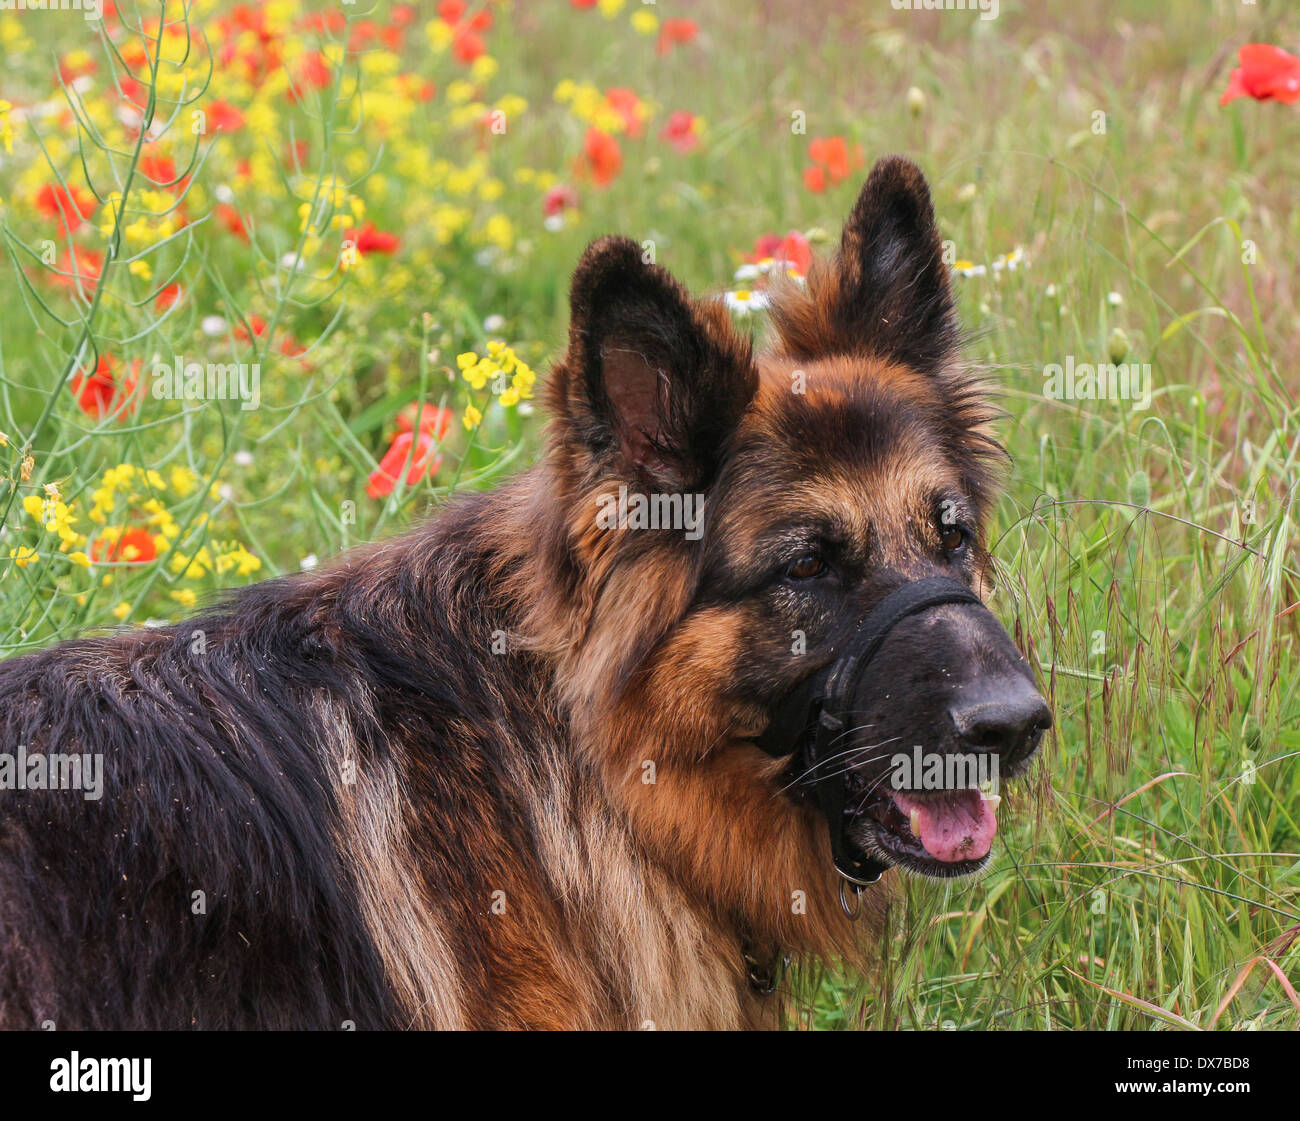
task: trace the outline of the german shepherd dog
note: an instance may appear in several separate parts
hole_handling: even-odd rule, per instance
[[[604,237],[585,250],[572,280],[569,345],[545,386],[551,428],[539,463],[495,491],[462,498],[415,532],[354,551],[329,568],[253,585],[186,623],[75,640],[0,664],[0,751],[100,755],[103,797],[65,790],[0,790],[0,1025],[65,1029],[400,1028],[738,1028],[776,1025],[783,999],[768,964],[786,956],[870,966],[890,883],[866,886],[887,865],[935,876],[977,873],[988,861],[996,801],[973,786],[935,791],[885,781],[896,751],[967,752],[998,762],[1002,778],[1023,770],[1051,719],[1024,658],[978,598],[990,581],[983,529],[1003,460],[984,391],[958,361],[959,330],[927,184],[913,163],[890,157],[875,166],[845,226],[837,255],[773,296],[770,337],[757,356],[718,300],[697,301],[628,239]],[[866,617],[895,590],[938,578],[963,594],[896,619],[844,699],[848,723],[821,763],[808,764],[799,729],[772,745],[777,712],[844,653]],[[697,529],[609,518],[610,496],[702,504]],[[837,800],[810,796],[819,783],[835,787]]]

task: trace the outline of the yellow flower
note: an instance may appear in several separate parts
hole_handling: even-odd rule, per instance
[[[197,603],[197,594],[191,589],[185,588],[169,592],[170,597],[186,609],[192,608]]]
[[[480,83],[487,82],[499,71],[499,63],[489,55],[481,55],[471,64],[470,71],[472,77]]]
[[[449,83],[446,89],[446,97],[449,103],[453,105],[463,104],[472,100],[474,93],[474,88],[472,84],[462,79],[456,79]]]
[[[464,372],[463,376],[475,390],[482,390],[488,378],[494,371],[493,364],[486,360],[482,360],[472,368]]]
[[[482,422],[482,412],[473,405],[468,405],[463,416],[463,423],[466,429],[472,431]]]
[[[490,218],[484,227],[482,233],[483,238],[490,243],[497,246],[503,250],[507,250],[513,245],[514,239],[513,224],[505,215],[498,214]]]
[[[77,551],[69,554],[69,560],[79,566],[87,569],[91,567],[91,560],[85,552],[81,551]]]
[[[658,30],[659,22],[655,15],[641,8],[632,14],[630,22],[634,30],[643,35],[649,36],[654,34]]]
[[[13,104],[6,100],[0,100],[0,142],[8,154],[13,154],[13,146],[14,132],[9,119]]]
[[[425,28],[426,34],[431,47],[436,52],[444,51],[451,43],[454,37],[454,28],[439,18],[435,18],[428,23]]]
[[[35,549],[27,546],[22,546],[14,549],[10,549],[8,555],[18,567],[24,568],[38,558],[38,554]]]
[[[214,564],[211,554],[207,546],[203,546],[191,557],[178,551],[173,552],[170,567],[172,572],[181,575],[186,579],[200,579],[213,570]]]
[[[122,601],[112,610],[112,614],[118,620],[123,622],[130,613],[130,605],[127,601]]]
[[[217,573],[224,573],[234,568],[238,576],[248,576],[262,568],[262,560],[249,552],[241,545],[236,544],[232,549],[218,556],[217,561]]]
[[[197,489],[197,478],[194,472],[187,468],[179,466],[173,466],[170,472],[170,482],[172,488],[181,499],[187,497]]]
[[[626,0],[599,0],[598,7],[602,14],[608,19],[612,19],[622,10],[625,5]]]

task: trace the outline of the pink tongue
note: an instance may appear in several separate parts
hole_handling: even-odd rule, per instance
[[[903,791],[890,791],[893,799],[904,815],[910,817],[913,810],[918,811],[919,819],[918,839],[929,854],[939,861],[952,862],[981,859],[989,852],[997,829],[996,817],[992,806],[982,798],[978,790],[968,789],[915,800]]]

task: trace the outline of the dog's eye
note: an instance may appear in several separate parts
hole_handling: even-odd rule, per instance
[[[820,556],[811,553],[805,555],[790,563],[785,570],[785,575],[787,579],[798,581],[810,580],[822,575],[826,570],[826,565]]]
[[[958,554],[966,547],[969,539],[969,534],[964,528],[956,525],[941,526],[941,547],[949,554]]]

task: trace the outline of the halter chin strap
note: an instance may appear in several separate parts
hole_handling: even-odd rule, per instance
[[[841,878],[841,902],[848,916],[857,917],[847,904],[845,886],[858,894],[867,886],[878,881],[886,866],[869,857],[852,852],[844,832],[843,814],[847,792],[844,768],[830,765],[844,750],[842,739],[849,727],[855,686],[893,628],[903,619],[938,605],[958,603],[983,605],[978,596],[965,585],[943,576],[907,582],[887,594],[859,623],[834,662],[796,689],[783,703],[757,745],[773,757],[802,752],[797,764],[806,778],[805,783],[828,824],[834,866]]]

